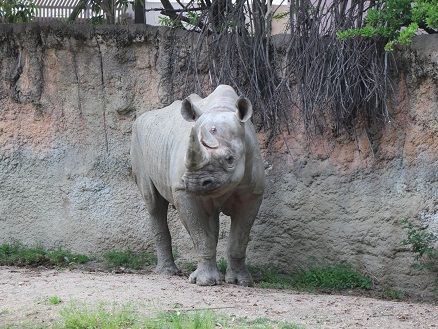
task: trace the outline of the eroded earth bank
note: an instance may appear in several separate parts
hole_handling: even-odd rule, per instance
[[[165,28],[139,27],[94,28],[85,26],[2,26],[0,34],[0,242],[15,240],[28,244],[41,243],[47,247],[63,246],[74,251],[91,254],[111,249],[152,249],[152,241],[144,205],[130,174],[129,145],[132,121],[141,113],[163,106],[171,101],[171,90],[165,79],[171,62],[168,50],[171,44],[176,42],[183,47],[185,40],[174,39]],[[400,222],[405,218],[438,234],[438,39],[434,36],[419,36],[411,48],[397,55],[402,67],[394,81],[394,102],[390,110],[391,122],[377,130],[357,129],[357,137],[321,136],[310,139],[306,136],[299,116],[290,134],[281,136],[267,147],[265,135],[259,135],[266,163],[267,185],[264,202],[253,229],[248,254],[250,263],[274,265],[286,271],[317,264],[346,262],[373,277],[378,284],[407,292],[420,297],[432,298],[435,278],[429,273],[412,269],[414,255],[400,243],[407,236]],[[347,307],[337,302],[346,297],[294,295],[226,287],[208,288],[208,295],[176,278],[170,281],[156,277],[92,275],[73,272],[45,274],[2,269],[2,298],[11,301],[20,290],[23,300],[34,301],[30,289],[41,291],[54,289],[49,283],[56,279],[73,289],[67,297],[78,297],[81,293],[71,283],[76,282],[85,286],[98,282],[95,296],[109,294],[108,285],[119,285],[115,291],[136,299],[147,286],[163,296],[169,284],[177,284],[182,299],[186,288],[199,296],[229,296],[241,290],[243,300],[258,296],[260,303],[272,302],[271,307],[283,307],[281,301],[286,296],[295,301],[283,310],[292,319],[300,319],[307,314],[299,311],[304,299],[314,306],[311,313],[337,321],[337,315],[350,312],[348,323],[353,324],[357,315],[374,319],[373,314],[379,314],[379,321],[401,321],[404,314],[398,304],[348,297]],[[178,255],[193,261],[192,241],[172,212],[172,234]],[[218,256],[223,255],[228,231],[228,219],[223,217]],[[417,321],[423,321],[427,315],[408,311]],[[131,282],[136,289],[122,291],[122,282]],[[268,307],[250,306],[262,315]],[[36,282],[18,286],[30,277]]]

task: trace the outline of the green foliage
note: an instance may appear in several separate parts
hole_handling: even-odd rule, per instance
[[[356,271],[352,267],[345,265],[336,265],[325,267],[314,267],[307,270],[303,270],[293,274],[283,274],[273,267],[250,267],[250,271],[252,272],[254,277],[260,277],[259,281],[257,285],[263,288],[290,289],[309,291],[322,290],[334,290],[336,291],[348,289],[362,289],[367,290],[372,288],[372,280],[368,277]]]
[[[159,16],[158,20],[160,26],[172,27],[172,28],[181,26],[180,25],[180,21],[179,20],[175,20],[170,18],[166,16]]]
[[[217,265],[218,268],[221,273],[225,274],[227,269],[227,260],[222,257],[218,260]]]
[[[295,284],[298,289],[321,289],[338,290],[351,289],[355,288],[369,290],[372,286],[372,280],[368,277],[356,271],[349,266],[342,265],[341,265],[327,267],[315,268],[300,272],[294,276]]]
[[[201,18],[201,15],[195,12],[191,11],[190,11],[186,13],[184,17],[188,20],[183,22],[178,18],[174,19],[167,16],[160,16],[158,17],[158,21],[160,26],[164,26],[174,28],[183,26],[183,23],[188,24],[192,26],[197,26],[198,23]]]
[[[195,262],[187,261],[183,261],[185,262],[181,262],[180,266],[179,266],[182,271],[184,274],[188,274],[194,272],[196,270],[197,266]]]
[[[434,0],[381,0],[377,2],[377,7],[367,10],[366,23],[362,28],[349,29],[336,33],[340,39],[345,39],[359,36],[368,38],[377,37],[383,37],[387,39],[387,43],[385,47],[385,51],[392,51],[397,44],[405,45],[411,43],[413,37],[420,27],[431,29],[438,29],[438,1]]]
[[[153,329],[208,329],[212,329],[216,328],[216,315],[212,312],[195,312],[190,314],[176,311],[177,312],[170,312],[161,314],[155,318],[146,321],[146,327]]]
[[[0,22],[11,23],[23,23],[31,21],[35,15],[35,4],[30,0],[2,0],[0,3]]]
[[[130,250],[122,251],[117,250],[113,250],[105,253],[103,256],[105,260],[110,267],[123,267],[136,270],[142,269],[146,266],[150,266],[156,264],[156,258],[154,254],[147,252],[139,252],[137,253]]]
[[[58,266],[63,266],[72,263],[79,264],[83,264],[89,261],[90,259],[89,257],[81,254],[75,254],[67,250],[60,248],[56,249],[47,251],[47,257],[50,263],[55,265]]]
[[[296,324],[283,322],[277,322],[265,317],[260,317],[255,319],[238,319],[237,323],[231,328],[237,328],[241,329],[245,328],[258,329],[272,329],[276,328],[281,329],[304,329],[304,327]]]
[[[201,16],[195,12],[187,12],[187,17],[189,20],[188,24],[189,23],[191,25],[196,26],[198,22],[199,21]]]
[[[413,265],[419,269],[427,269],[433,271],[438,271],[438,249],[434,245],[435,242],[438,241],[438,236],[434,234],[423,229],[419,229],[406,219],[402,220],[402,224],[407,234],[407,238],[402,241],[402,245],[409,246],[411,250],[415,255],[415,259],[416,263]]]
[[[69,20],[71,21],[75,20],[79,16],[80,12],[90,7],[92,14],[90,22],[95,25],[101,24],[105,22],[105,17],[112,16],[116,10],[126,10],[129,4],[131,3],[135,5],[138,4],[144,4],[144,0],[114,0],[110,1],[96,0],[79,0],[72,14],[70,15]],[[114,23],[113,21],[109,23]]]
[[[211,311],[204,311],[182,312],[177,310],[158,314],[152,317],[143,316],[133,305],[106,307],[103,303],[97,307],[88,307],[83,304],[71,304],[60,311],[61,321],[50,326],[43,326],[40,328],[73,329],[88,329],[92,328],[107,329],[138,329],[142,328],[153,329],[209,329],[222,328],[245,329],[249,328],[254,329],[302,329],[303,327],[290,323],[273,321],[266,318],[259,318],[252,320],[244,318],[232,318],[225,316],[219,316]]]
[[[52,250],[47,250],[41,246],[27,247],[19,243],[9,244],[5,243],[0,245],[0,265],[31,266],[45,265],[48,266],[57,266],[62,267],[71,264],[82,264],[88,262],[89,258],[85,255],[70,253],[72,252],[60,248]]]
[[[47,300],[49,304],[54,305],[59,305],[62,301],[60,297],[55,295],[56,296],[49,296]]]
[[[253,266],[249,265],[249,270],[252,275],[254,280],[258,283],[255,284],[259,287],[263,288],[286,289],[295,289],[294,282],[292,275],[282,274],[276,267],[270,266]]]
[[[383,290],[382,293],[383,298],[391,300],[402,300],[405,298],[405,294],[402,291],[393,289],[391,288],[387,288]]]
[[[289,17],[290,13],[289,11],[285,12],[282,12],[274,14],[272,18],[275,20],[279,20]]]
[[[108,311],[102,305],[95,309],[90,309],[81,305],[71,305],[60,312],[62,321],[54,328],[65,329],[85,329],[92,328],[107,329],[130,328],[141,328],[140,324],[137,318],[137,316],[132,309],[126,307],[119,310],[115,309]]]

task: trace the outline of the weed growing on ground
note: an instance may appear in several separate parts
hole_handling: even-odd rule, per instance
[[[75,254],[62,248],[58,248],[53,250],[48,250],[40,246],[27,247],[19,243],[9,244],[5,243],[0,245],[0,265],[31,266],[39,266],[39,265],[63,267],[72,264],[82,264],[87,262],[90,260],[87,256],[79,254]]]
[[[56,296],[51,296],[47,298],[48,303],[52,305],[59,305],[62,301],[60,297],[55,295]]]
[[[221,257],[217,263],[217,266],[220,272],[224,274],[226,273],[227,268],[228,264],[227,266],[227,260],[222,257],[222,259]]]
[[[295,275],[294,276],[294,280],[295,284],[298,289],[307,289],[312,290],[317,289],[338,290],[351,289],[355,288],[367,290],[371,289],[372,285],[372,279],[358,272],[349,266],[343,265],[336,265],[338,266],[320,267],[312,268],[308,270],[302,271]]]
[[[117,250],[112,250],[107,252],[103,255],[105,262],[111,267],[123,267],[136,270],[142,269],[142,268],[156,264],[156,256],[149,252],[134,252],[130,250],[123,251]]]
[[[406,218],[401,222],[405,231],[406,229],[407,238],[402,241],[402,245],[409,246],[411,250],[415,255],[415,260],[414,267],[421,270],[424,269],[434,272],[438,272],[438,250],[434,244],[438,240],[438,236],[434,234],[423,229],[417,228],[410,222]]]
[[[372,279],[360,273],[349,266],[345,265],[335,265],[324,267],[315,267],[292,274],[283,274],[273,267],[250,267],[250,270],[256,280],[259,287],[264,288],[289,289],[313,291],[318,290],[334,290],[357,289],[362,289],[367,290],[372,288]]]
[[[402,300],[405,298],[405,294],[402,291],[390,288],[384,288],[382,292],[382,296],[384,299],[393,300]]]
[[[187,261],[183,261],[185,262],[181,262],[179,266],[183,274],[189,274],[195,271],[197,267],[196,263],[195,262]]]
[[[238,327],[236,328],[241,328],[262,329],[274,328],[283,329],[304,329],[304,327],[296,324],[283,322],[279,322],[273,321],[265,317],[259,317],[261,318],[251,319],[241,319],[236,322],[240,324],[236,326]]]
[[[266,318],[260,318],[252,320],[245,318],[238,318],[215,314],[213,311],[203,311],[181,312],[177,310],[169,312],[164,312],[157,315],[148,317],[141,314],[139,310],[131,305],[109,307],[102,304],[96,307],[89,307],[84,304],[78,304],[72,303],[60,311],[60,321],[50,324],[26,325],[25,328],[34,329],[38,328],[43,329],[88,329],[92,328],[101,329],[138,329],[142,328],[153,329],[213,329],[217,328],[240,329],[301,329],[304,327],[289,323],[272,321]],[[6,328],[11,329],[22,328],[23,324],[17,325],[10,324]]]

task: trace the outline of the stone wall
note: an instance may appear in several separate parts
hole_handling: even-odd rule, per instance
[[[96,253],[113,248],[153,249],[145,207],[130,176],[129,145],[132,121],[143,112],[163,106],[171,97],[168,86],[161,80],[169,66],[168,46],[170,41],[167,29],[147,27],[94,28],[85,26],[1,25],[0,34],[0,242],[16,240],[29,244],[40,242],[48,247],[63,246],[79,252]],[[400,243],[406,237],[399,221],[404,218],[413,219],[438,234],[438,39],[435,35],[416,38],[413,48],[397,56],[402,68],[394,84],[394,105],[391,109],[391,122],[380,129],[358,128],[356,138],[341,136],[319,136],[309,139],[304,132],[299,115],[290,136],[285,134],[268,145],[263,133],[259,134],[266,161],[267,185],[263,206],[253,229],[248,255],[252,264],[274,264],[287,271],[316,264],[347,262],[371,275],[382,285],[399,289],[421,296],[432,296],[434,278],[430,274],[412,269],[413,255]],[[172,234],[181,259],[194,256],[189,237],[171,209]],[[224,254],[229,221],[223,217],[218,252]]]

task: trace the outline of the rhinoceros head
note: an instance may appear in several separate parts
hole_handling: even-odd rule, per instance
[[[240,97],[231,104],[229,100],[213,106],[203,111],[195,106],[188,97],[182,103],[181,113],[184,119],[194,123],[190,133],[189,143],[185,159],[186,172],[183,179],[187,191],[202,194],[223,194],[237,185],[243,179],[245,168],[245,123],[252,116],[252,106],[248,98]]]

